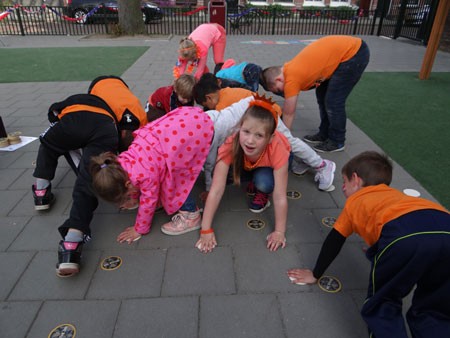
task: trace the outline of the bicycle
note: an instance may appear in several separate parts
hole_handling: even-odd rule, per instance
[[[254,8],[247,8],[242,6],[238,6],[235,10],[231,9],[227,15],[227,19],[231,32],[237,31],[241,34],[258,34],[260,30],[261,26],[261,19],[260,14],[258,9]]]

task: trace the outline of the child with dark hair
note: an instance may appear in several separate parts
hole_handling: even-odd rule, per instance
[[[315,284],[338,254],[346,240],[353,232],[359,234],[370,247],[365,254],[372,263],[367,298],[361,310],[362,315],[373,337],[408,337],[402,314],[402,300],[415,288],[412,304],[406,316],[413,337],[450,337],[450,270],[447,265],[450,260],[450,216],[447,210],[438,204],[421,198],[408,196],[397,190],[389,187],[392,177],[392,163],[386,156],[372,151],[368,151],[355,156],[342,169],[343,183],[343,192],[347,199],[343,210],[323,244],[314,269],[290,269],[288,275],[294,283]]]
[[[195,83],[195,79],[192,75],[186,74],[182,74],[179,78],[175,80],[173,85],[158,88],[154,93],[150,95],[146,103],[145,108],[149,122],[153,121],[168,113],[170,111],[183,106],[194,106],[193,91]]]
[[[215,74],[217,78],[229,80],[237,82],[243,85],[245,89],[257,92],[259,88],[260,78],[262,72],[262,68],[254,63],[242,62],[242,63],[225,68],[225,65]]]
[[[255,195],[249,205],[250,212],[260,213],[270,206],[269,195],[273,193],[273,198],[275,214],[275,230],[267,236],[267,246],[269,250],[275,251],[280,247],[284,248],[286,244],[287,199],[286,195],[288,176],[288,169],[290,153],[290,145],[286,138],[275,129],[278,123],[278,113],[274,108],[272,102],[258,98],[252,102],[239,122],[239,130],[227,139],[223,145],[219,148],[218,161],[215,167],[211,189],[206,202],[201,229],[201,234],[196,246],[202,252],[211,252],[217,244],[212,227],[213,219],[225,189],[229,169],[232,168],[233,178],[235,184],[239,185],[241,181],[250,180],[247,190]]]
[[[128,150],[117,156],[110,153],[105,153],[91,159],[91,170],[93,181],[93,187],[100,197],[119,206],[126,209],[138,207],[138,212],[134,226],[128,228],[116,237],[119,243],[125,242],[130,243],[149,232],[155,210],[160,202],[168,214],[178,213],[167,223],[162,226],[161,231],[169,235],[177,235],[189,232],[200,228],[201,215],[191,194],[191,190],[202,168],[208,153],[214,130],[212,121],[201,109],[193,107],[180,107],[170,112],[161,118],[141,128],[135,132],[135,138]]]

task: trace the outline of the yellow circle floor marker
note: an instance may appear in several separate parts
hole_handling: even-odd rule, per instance
[[[122,260],[120,257],[116,256],[111,256],[109,257],[104,259],[101,264],[101,269],[104,270],[110,271],[118,269],[121,265],[122,264]]]
[[[334,217],[325,217],[323,218],[322,219],[322,224],[325,226],[332,228],[334,225],[336,221],[336,218]]]
[[[257,219],[252,219],[247,222],[247,227],[253,230],[261,230],[265,227],[265,223],[263,220]]]
[[[326,292],[332,293],[336,293],[340,291],[342,289],[342,285],[340,281],[335,277],[329,276],[323,276],[318,280],[318,284],[319,288]]]
[[[56,327],[49,333],[48,338],[75,338],[76,334],[76,330],[74,326],[71,324],[62,324]]]
[[[300,192],[294,190],[292,191],[287,191],[287,198],[292,199],[300,199],[302,195],[301,194]]]

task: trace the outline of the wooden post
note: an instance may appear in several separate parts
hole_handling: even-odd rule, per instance
[[[450,6],[450,0],[440,0],[438,6],[430,37],[426,51],[423,61],[421,70],[419,74],[419,79],[424,80],[428,79],[432,68],[444,27],[448,14]]]

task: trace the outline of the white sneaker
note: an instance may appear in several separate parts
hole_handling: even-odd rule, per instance
[[[320,168],[316,168],[316,174],[314,180],[319,183],[318,188],[323,191],[331,192],[331,191],[335,190],[335,188],[333,184],[334,178],[334,173],[336,168],[336,164],[332,161],[324,159],[325,164],[326,165]]]
[[[296,175],[299,176],[301,176],[305,174],[311,167],[302,161],[298,161],[294,158],[291,165],[291,172]]]

